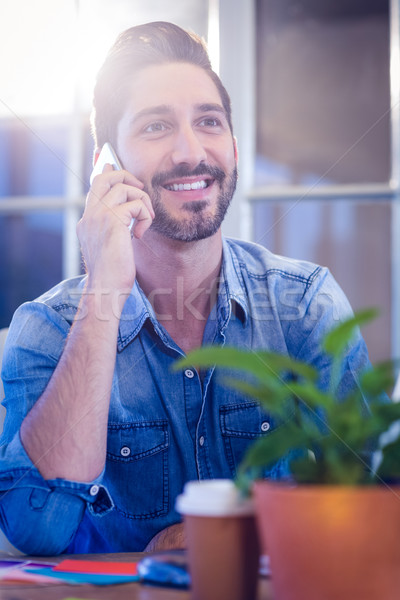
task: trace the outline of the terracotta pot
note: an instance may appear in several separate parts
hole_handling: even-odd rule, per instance
[[[400,487],[387,488],[383,486],[374,487],[326,486],[303,486],[293,487],[261,481],[254,485],[256,511],[263,552],[270,555],[274,600],[398,600],[400,596]]]

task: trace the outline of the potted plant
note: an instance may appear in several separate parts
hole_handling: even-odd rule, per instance
[[[323,349],[331,358],[330,389],[323,391],[317,385],[317,373],[312,367],[289,357],[267,352],[249,352],[227,347],[204,347],[192,352],[177,364],[177,368],[192,365],[203,367],[214,365],[248,372],[253,379],[252,384],[239,378],[226,382],[261,404],[278,419],[291,414],[272,434],[262,436],[251,445],[240,466],[236,481],[243,491],[251,490],[254,496],[263,551],[270,556],[275,600],[397,600],[400,596],[400,484],[400,441],[397,437],[397,422],[400,418],[400,403],[387,402],[381,398],[393,385],[393,361],[388,361],[374,366],[360,377],[360,388],[338,401],[335,391],[346,347],[356,329],[373,318],[377,311],[366,310],[334,328],[323,340]],[[262,479],[262,471],[284,456],[290,456],[291,481],[271,482]],[[370,411],[360,410],[362,395],[368,398]]]

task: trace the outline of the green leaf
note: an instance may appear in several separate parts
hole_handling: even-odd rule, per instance
[[[255,480],[262,478],[262,469],[253,467],[246,470],[239,468],[236,477],[234,481],[241,493],[242,497],[246,497],[251,496],[252,487]]]
[[[326,410],[337,404],[337,401],[329,394],[322,391],[313,384],[309,382],[288,382],[288,387],[293,394],[310,409],[321,409]]]
[[[291,470],[293,475],[295,479],[298,483],[308,483],[306,484],[317,483],[320,479],[320,466],[315,460],[311,459],[309,455],[303,457],[292,460],[290,464]]]
[[[395,441],[388,444],[382,448],[382,460],[379,466],[377,473],[377,477],[383,479],[383,480],[398,479],[400,478],[400,443],[399,439],[395,440]]]
[[[177,371],[190,366],[196,365],[196,367],[210,367],[215,365],[232,369],[238,369],[247,371],[253,374],[257,377],[262,377],[265,370],[265,366],[258,357],[257,353],[243,351],[233,347],[208,346],[204,346],[191,352],[185,357],[175,362],[172,368]]]
[[[376,365],[371,369],[367,371],[361,376],[360,381],[361,387],[368,397],[375,397],[389,391],[394,386],[394,369],[395,363],[392,361],[385,361]]]
[[[396,402],[384,403],[375,402],[370,404],[371,411],[373,416],[372,421],[379,425],[380,430],[379,433],[383,433],[388,429],[391,424],[400,419],[400,403]]]
[[[367,476],[366,466],[363,462],[355,460],[339,460],[340,457],[336,457],[328,462],[324,481],[326,484],[337,485],[358,485],[364,482]]]
[[[271,377],[281,379],[285,373],[305,377],[315,381],[317,377],[317,371],[312,367],[300,361],[297,361],[287,356],[264,351],[243,350],[233,347],[226,346],[222,347],[218,346],[205,346],[192,351],[185,357],[177,361],[173,366],[173,370],[176,371],[189,366],[206,367],[216,366],[242,370],[250,373],[263,382]]]
[[[354,335],[356,329],[376,318],[379,312],[375,309],[366,309],[366,310],[358,312],[355,316],[341,323],[327,334],[323,342],[323,347],[330,355],[335,356],[341,355],[343,351]]]
[[[272,381],[265,384],[253,385],[241,380],[226,377],[224,380],[228,386],[240,391],[246,395],[258,401],[263,407],[266,410],[277,416],[286,415],[288,414],[288,406],[287,402],[291,397],[291,392],[290,388],[283,386],[281,382],[277,385]]]
[[[240,469],[245,471],[250,467],[258,467],[267,468],[286,455],[291,449],[303,449],[307,450],[309,446],[309,438],[307,432],[300,428],[291,420],[279,427],[273,432],[258,439],[251,445],[246,453]]]

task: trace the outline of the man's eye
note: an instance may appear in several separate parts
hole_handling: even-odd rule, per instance
[[[201,120],[200,125],[204,127],[217,127],[221,125],[221,123],[219,119],[211,117],[208,117]]]
[[[161,122],[156,122],[149,124],[144,130],[146,133],[161,132],[166,130],[166,126]]]

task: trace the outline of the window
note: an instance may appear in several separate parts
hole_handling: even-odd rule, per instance
[[[314,185],[388,183],[391,175],[390,150],[389,3],[384,0],[258,0],[256,4],[257,74],[257,154],[255,185],[274,183]]]
[[[247,2],[220,0],[221,30],[221,75],[231,93],[234,115],[234,123],[239,145],[239,199],[231,212],[228,234],[251,238],[274,252],[328,266],[346,293],[354,309],[377,306],[381,313],[379,319],[364,330],[372,361],[400,355],[400,235],[399,182],[398,171],[400,162],[399,149],[399,0],[254,0]]]
[[[62,279],[81,273],[81,259],[75,232],[75,227],[83,209],[91,167],[93,149],[89,129],[89,118],[92,90],[96,73],[118,33],[131,26],[153,20],[169,20],[206,36],[208,27],[208,3],[201,0],[177,0],[171,4],[159,0],[148,0],[145,4],[139,0],[48,0],[11,0],[2,7],[0,26],[0,54],[8,59],[0,61],[0,79],[2,83],[0,104],[0,328],[8,325],[16,308],[23,302],[37,297]]]

